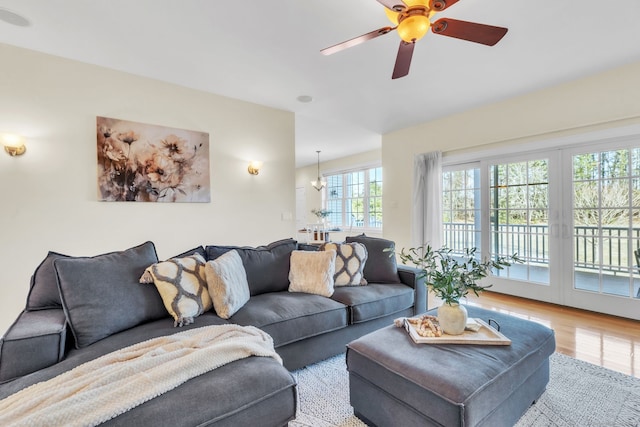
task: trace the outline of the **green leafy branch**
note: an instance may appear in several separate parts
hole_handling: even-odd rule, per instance
[[[486,286],[478,285],[478,281],[490,275],[492,269],[501,270],[512,265],[513,262],[524,262],[515,254],[490,260],[479,261],[476,256],[477,248],[465,248],[463,255],[454,254],[453,250],[445,247],[435,250],[429,245],[406,250],[403,248],[399,256],[403,264],[410,263],[421,270],[419,277],[424,277],[426,284],[436,296],[448,304],[457,303],[471,291],[477,296],[492,286],[491,284]]]

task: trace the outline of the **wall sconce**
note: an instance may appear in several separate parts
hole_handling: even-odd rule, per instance
[[[0,138],[5,150],[9,155],[13,157],[21,155],[25,153],[26,147],[24,143],[25,139],[22,136],[13,134],[3,134]]]
[[[260,168],[264,165],[262,161],[251,161],[248,167],[248,173],[252,175],[258,175],[259,173]]]

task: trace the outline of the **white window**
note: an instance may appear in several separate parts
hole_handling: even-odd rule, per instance
[[[464,248],[481,247],[480,221],[481,217],[480,176],[479,164],[468,164],[455,167],[443,168],[443,206],[442,210],[443,218],[443,233],[444,245],[459,254],[464,254]]]
[[[345,230],[354,229],[382,229],[382,206],[383,186],[382,167],[364,169],[345,172],[326,176],[327,183],[325,203],[326,209],[331,212],[328,218],[331,226],[339,227]]]

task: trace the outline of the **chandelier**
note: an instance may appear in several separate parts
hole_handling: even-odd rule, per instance
[[[319,168],[320,162],[319,158],[320,154],[320,151],[316,151],[317,153],[317,178],[315,181],[311,181],[311,185],[318,191],[322,190],[326,185],[326,181],[321,178],[320,173],[320,166]]]

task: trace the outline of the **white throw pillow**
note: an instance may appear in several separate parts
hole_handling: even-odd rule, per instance
[[[335,265],[334,286],[349,286],[368,285],[363,273],[368,254],[366,248],[363,244],[354,242],[355,243],[326,243],[321,246],[321,250],[325,251],[330,250],[335,250],[337,254]]]
[[[240,256],[236,250],[230,250],[214,260],[207,262],[205,269],[209,292],[213,301],[214,308],[219,317],[224,319],[228,319],[247,303],[250,297],[250,292],[247,279],[247,275]]]
[[[330,297],[334,291],[334,279],[336,255],[336,251],[332,250],[324,251],[296,251],[291,252],[289,278],[290,284],[288,288],[289,292],[299,292],[315,294]]]
[[[207,287],[205,275],[205,260],[199,253],[185,257],[172,259],[154,264],[147,268],[140,279],[140,283],[154,283],[163,301],[165,308],[175,321],[173,326],[181,326],[193,323],[195,317],[211,309],[212,303]]]

